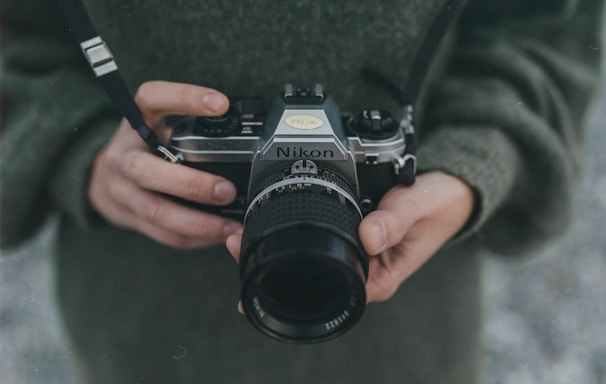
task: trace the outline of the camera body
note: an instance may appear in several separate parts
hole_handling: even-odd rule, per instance
[[[240,260],[240,274],[242,282],[242,302],[248,318],[261,331],[282,341],[301,343],[324,341],[342,334],[360,319],[365,303],[365,283],[368,272],[368,259],[358,237],[357,228],[364,215],[373,210],[387,190],[397,184],[413,184],[416,165],[414,153],[414,134],[409,113],[399,123],[386,111],[369,108],[356,115],[341,113],[335,101],[324,93],[321,84],[309,89],[295,89],[288,83],[282,95],[268,107],[265,100],[260,98],[233,98],[228,113],[218,117],[187,117],[175,125],[170,144],[172,151],[185,165],[226,177],[236,184],[238,196],[233,204],[225,206],[197,206],[204,210],[244,221]]]
[[[295,90],[287,83],[283,95],[268,107],[266,99],[260,98],[230,98],[230,109],[225,115],[217,117],[185,117],[175,123],[170,145],[173,152],[185,165],[226,177],[236,185],[238,193],[233,204],[220,207],[198,205],[205,210],[243,221],[255,188],[273,169],[290,168],[297,160],[308,160],[334,171],[346,180],[358,195],[361,212],[365,214],[373,210],[386,191],[397,184],[412,185],[417,164],[411,147],[414,136],[410,119],[406,116],[398,123],[387,111],[367,109],[355,116],[350,113],[341,113],[333,99],[325,95],[321,86],[317,84],[314,89]]]

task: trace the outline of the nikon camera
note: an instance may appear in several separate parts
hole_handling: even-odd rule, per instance
[[[233,204],[222,207],[199,206],[204,210],[242,220],[244,224],[240,258],[241,300],[248,319],[262,332],[279,340],[294,343],[310,343],[328,340],[343,334],[361,318],[366,302],[365,285],[368,275],[368,258],[358,236],[358,227],[364,215],[373,210],[386,191],[397,184],[412,185],[415,171],[414,134],[409,113],[405,113],[401,121],[395,121],[387,111],[372,109],[364,110],[357,115],[341,114],[335,101],[324,93],[321,84],[311,89],[295,89],[287,83],[283,95],[268,107],[262,98],[231,99],[231,108],[225,115],[217,117],[189,117],[176,124],[171,141],[172,150],[185,165],[226,177],[234,182],[238,190],[238,197]]]

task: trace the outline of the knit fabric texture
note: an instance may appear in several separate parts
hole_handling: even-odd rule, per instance
[[[439,169],[460,177],[476,189],[478,212],[469,230],[480,233],[486,245],[501,253],[517,253],[562,231],[569,218],[570,190],[582,156],[582,117],[596,83],[600,54],[601,1],[564,2],[536,8],[518,4],[469,5],[446,39],[424,93],[427,102],[419,102],[420,171]],[[325,3],[301,0],[287,3],[254,2],[182,1],[177,3],[112,1],[85,1],[95,24],[114,52],[122,72],[133,91],[144,81],[159,79],[194,83],[214,87],[230,95],[274,97],[287,81],[304,86],[322,82],[344,111],[356,111],[362,107],[379,106],[397,111],[394,101],[384,92],[360,79],[361,67],[373,67],[399,84],[406,85],[409,68],[442,1],[385,1],[371,5],[342,0]],[[96,85],[51,3],[37,6],[7,0],[2,7],[5,40],[2,49],[3,62],[2,205],[2,244],[6,247],[19,243],[38,227],[50,206],[67,212],[84,225],[93,217],[85,195],[88,172],[95,153],[111,134],[119,116]]]
[[[476,383],[480,359],[480,255],[483,247],[507,255],[520,255],[562,232],[570,218],[571,196],[583,156],[583,115],[597,86],[601,52],[602,0],[566,0],[547,2],[473,0],[452,11],[452,25],[431,65],[416,107],[416,128],[419,135],[419,172],[439,170],[458,176],[472,187],[476,195],[476,213],[460,235],[404,283],[389,302],[368,306],[362,320],[348,334],[333,342],[303,347],[278,343],[256,332],[234,308],[238,297],[237,266],[223,248],[182,251],[159,245],[143,235],[106,224],[93,211],[87,197],[89,174],[96,154],[117,128],[121,116],[97,84],[51,1],[4,0],[0,4],[2,71],[2,122],[0,164],[1,244],[4,249],[21,243],[39,228],[48,212],[59,211],[62,219],[54,250],[59,309],[86,383],[201,383],[268,382],[291,383]],[[356,112],[361,107],[398,108],[385,90],[361,80],[360,69],[371,67],[405,88],[411,66],[445,0],[319,1],[85,0],[92,19],[114,53],[122,73],[133,93],[141,83],[151,80],[181,81],[214,87],[232,96],[276,96],[287,81],[303,87],[321,82],[344,111]]]

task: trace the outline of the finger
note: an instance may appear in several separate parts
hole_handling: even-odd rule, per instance
[[[144,220],[135,217],[133,229],[151,238],[160,243],[173,248],[184,249],[192,249],[206,247],[219,244],[221,240],[213,238],[205,238],[188,236],[168,230],[162,227],[156,226]]]
[[[208,204],[220,205],[227,204],[233,201],[237,194],[235,186],[224,178],[192,168],[169,163],[145,150],[144,144],[129,126],[124,120],[109,146],[104,149],[101,155],[107,159],[106,163],[118,169],[123,176],[143,188],[184,198],[184,199]]]
[[[225,243],[227,248],[229,252],[236,261],[239,261],[240,252],[241,248],[242,233],[242,229],[239,229],[229,236],[227,238]]]
[[[224,113],[227,111],[229,104],[227,97],[221,93],[213,89],[191,84],[180,83],[161,81],[150,81],[142,84],[136,93],[135,100],[142,111],[145,121],[151,126],[157,126],[160,121],[164,116],[174,114],[183,115],[216,116]]]
[[[241,224],[231,220],[205,212],[187,207],[158,196],[151,195],[149,199],[138,201],[134,201],[131,205],[133,212],[139,219],[183,236],[208,239],[214,242],[223,242],[230,235],[240,228]]]
[[[104,207],[103,217],[109,222],[119,227],[131,229],[135,230],[160,243],[171,247],[185,249],[199,248],[217,244],[220,242],[215,239],[209,239],[205,238],[188,236],[171,231],[141,219],[131,211],[123,207],[116,204],[106,204]]]
[[[140,188],[128,182],[114,183],[110,188],[109,194],[117,201],[121,202],[123,209],[131,212],[140,220],[145,221],[156,227],[160,227],[177,234],[183,236],[208,239],[217,242],[223,241],[231,234],[240,229],[241,225],[233,221],[179,204],[164,197]]]
[[[219,244],[223,241],[216,238],[208,238],[188,236],[167,229],[141,219],[133,215],[134,217],[132,221],[134,223],[133,228],[139,232],[151,238],[160,243],[174,248],[185,249],[190,249],[206,247]]]
[[[120,163],[122,173],[140,187],[146,189],[179,197],[188,200],[207,204],[222,205],[230,203],[236,198],[237,190],[233,183],[222,177],[185,166],[170,163],[145,151],[130,151]]]

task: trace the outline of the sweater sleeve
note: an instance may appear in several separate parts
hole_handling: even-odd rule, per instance
[[[476,191],[478,210],[462,236],[473,234],[488,248],[499,254],[519,255],[561,233],[571,219],[571,204],[573,189],[583,158],[583,117],[599,82],[603,9],[603,0],[566,0],[550,2],[532,2],[516,1],[502,2],[481,0],[471,4],[462,15],[450,63],[431,85],[427,97],[419,155],[420,171],[441,170],[453,174],[464,180]]]
[[[1,247],[7,248],[17,245],[25,240],[39,228],[52,207],[58,206],[83,224],[95,217],[86,197],[88,173],[96,153],[118,125],[119,117],[112,104],[99,87],[74,42],[62,23],[53,1],[28,2],[8,0],[2,2],[0,11],[3,42],[1,47],[2,61],[1,107],[2,119],[0,163]]]

